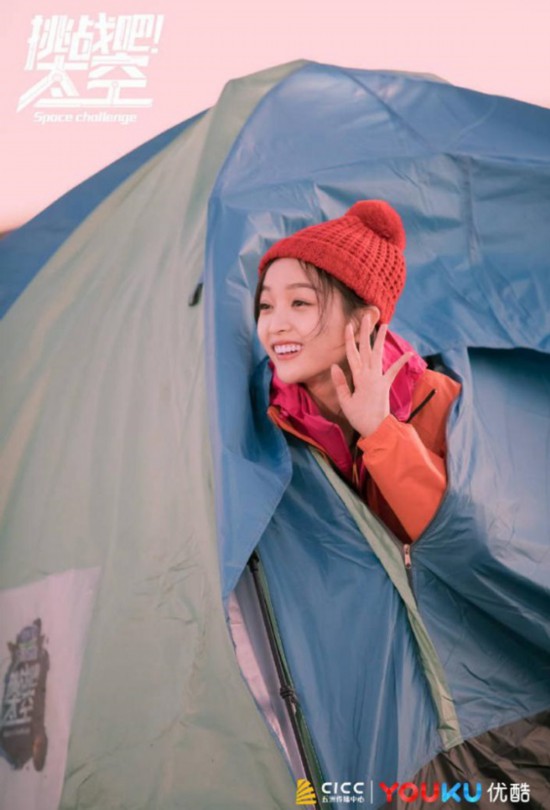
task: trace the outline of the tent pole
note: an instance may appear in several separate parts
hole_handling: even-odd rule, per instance
[[[319,801],[320,787],[323,781],[321,771],[301,710],[291,679],[288,665],[285,659],[281,641],[276,628],[276,622],[268,591],[267,583],[262,575],[260,558],[258,552],[254,550],[248,562],[253,579],[256,592],[274,663],[276,668],[280,686],[280,694],[285,702],[293,731],[306,777],[315,790]],[[303,736],[307,736],[311,754],[315,761],[313,765],[310,761]],[[302,721],[303,729],[301,729],[298,720],[298,715]]]

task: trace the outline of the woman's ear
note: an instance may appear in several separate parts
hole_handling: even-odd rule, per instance
[[[353,317],[356,340],[358,339],[362,320],[367,318],[369,325],[369,334],[372,334],[376,326],[380,319],[380,312],[379,308],[373,305],[368,305],[356,311]]]

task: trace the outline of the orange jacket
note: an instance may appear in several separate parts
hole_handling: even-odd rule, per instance
[[[357,447],[362,453],[362,461],[369,474],[364,491],[360,493],[371,510],[405,543],[417,540],[434,516],[443,498],[447,483],[446,463],[446,424],[451,406],[460,392],[460,384],[443,374],[427,369],[417,382],[413,394],[410,422],[400,422],[392,415],[387,416],[373,434],[358,440]],[[282,417],[277,407],[272,405],[267,412],[279,427],[316,447],[328,458],[326,451],[314,440],[297,430]]]

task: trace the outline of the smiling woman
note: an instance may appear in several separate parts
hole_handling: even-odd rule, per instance
[[[435,515],[446,489],[446,423],[451,405],[460,391],[459,383],[431,369],[403,339],[388,330],[388,323],[405,282],[405,234],[399,214],[385,201],[359,201],[341,218],[309,227],[274,244],[261,259],[255,303],[258,337],[268,356],[272,373],[269,415],[280,428],[322,451],[348,483],[406,546],[417,539]]]
[[[338,413],[337,407],[327,409],[326,400],[336,399],[330,376],[330,363],[344,363],[346,355],[344,333],[347,320],[341,295],[335,293],[322,299],[319,285],[313,284],[298,259],[284,258],[275,261],[264,275],[259,304],[258,323],[259,338],[278,371],[280,379],[286,383],[299,382],[305,384],[318,403],[330,413]],[[326,324],[321,321],[321,314],[325,315]]]

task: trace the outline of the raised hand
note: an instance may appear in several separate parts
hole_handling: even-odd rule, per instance
[[[365,315],[361,322],[359,344],[357,349],[352,322],[346,326],[345,334],[346,352],[353,383],[353,391],[350,390],[345,374],[341,367],[335,364],[331,368],[331,376],[343,414],[352,427],[363,437],[367,437],[377,429],[380,424],[390,412],[389,399],[390,389],[398,373],[414,353],[407,352],[391,365],[384,374],[382,366],[384,343],[388,328],[387,323],[380,326],[373,346],[371,348],[369,319]]]

